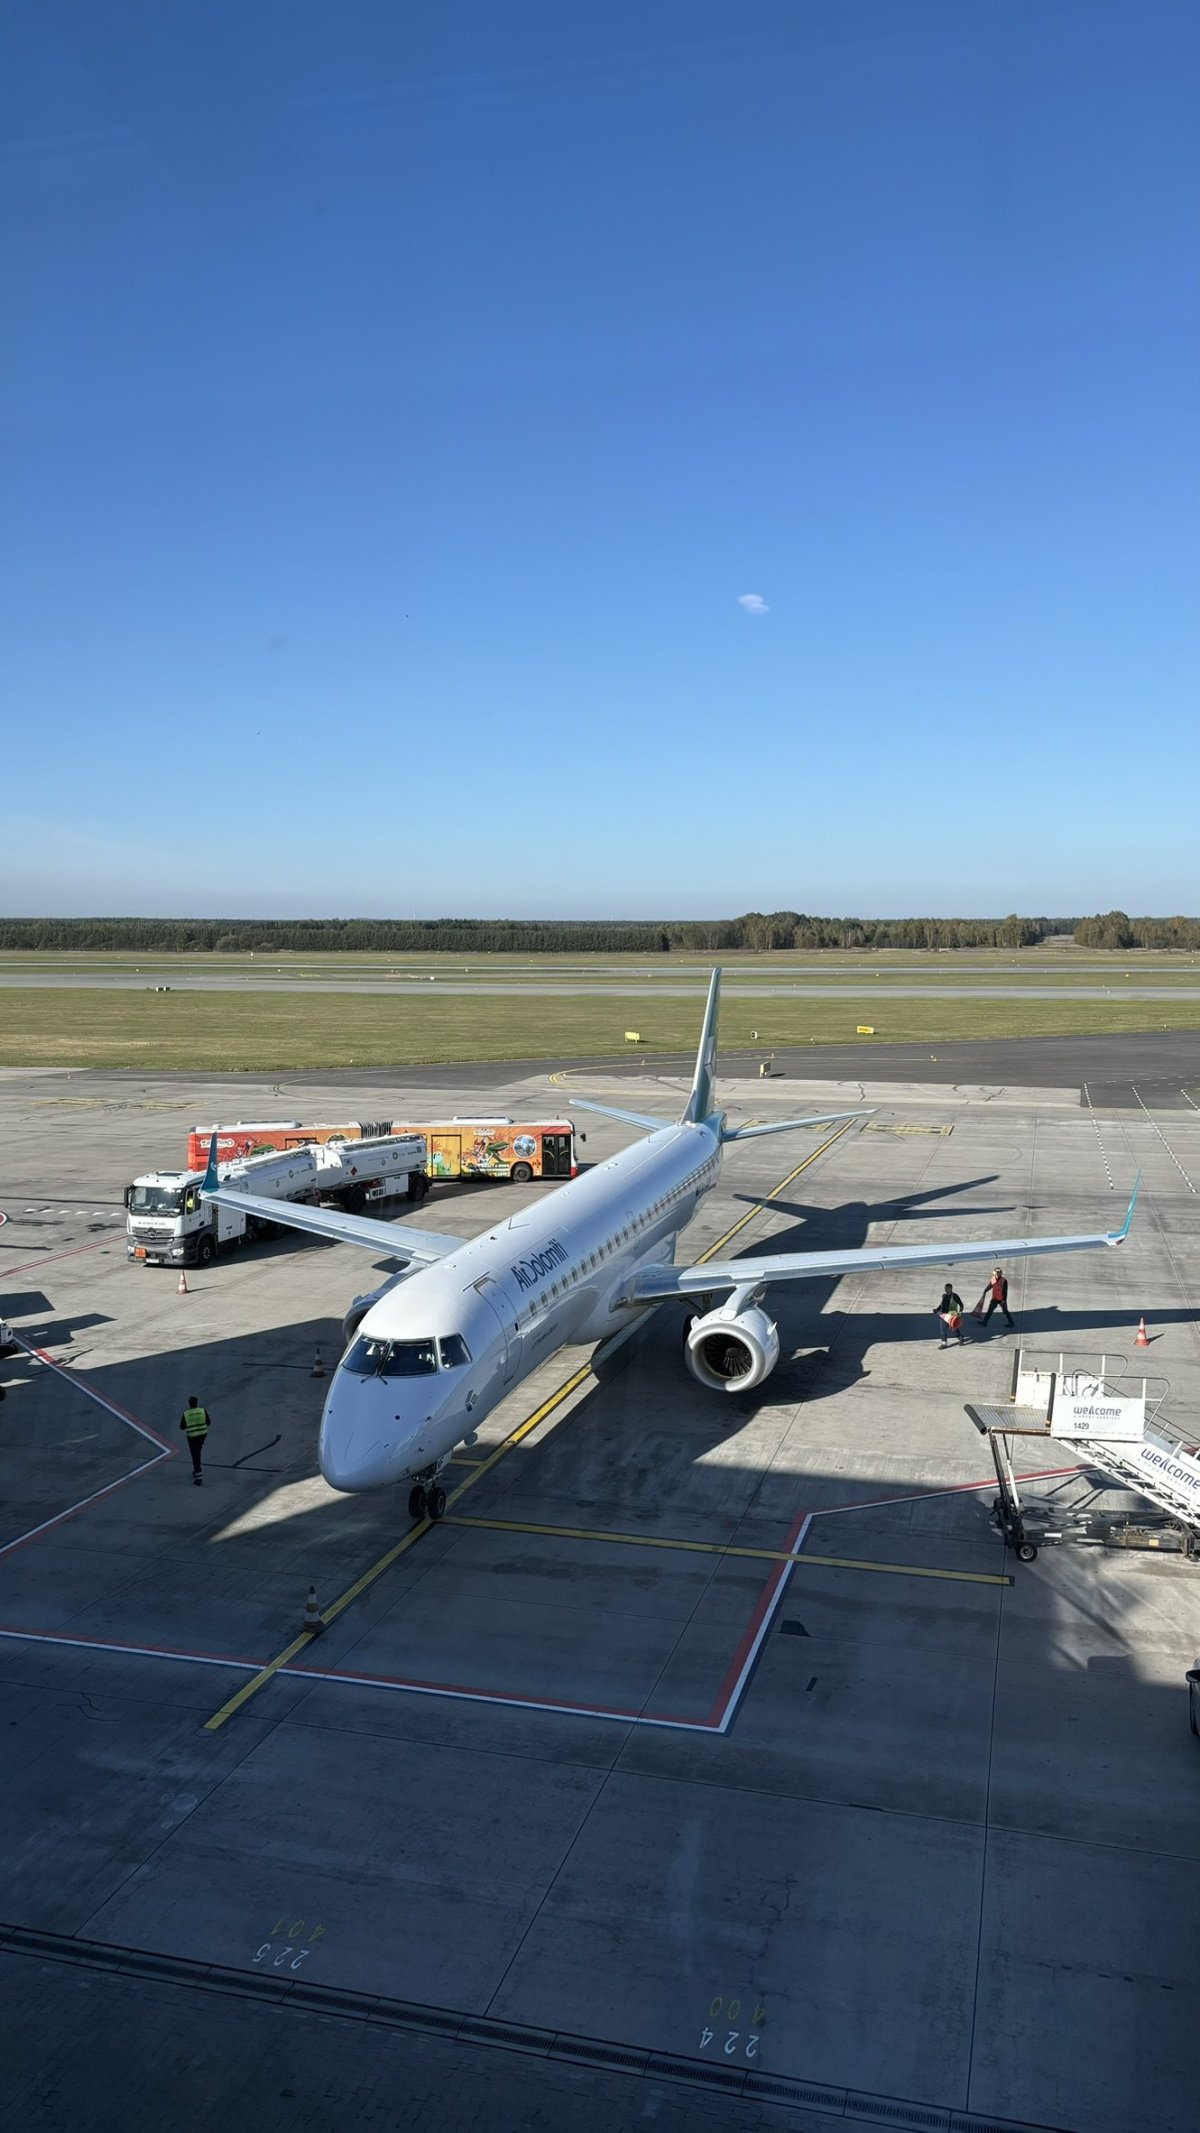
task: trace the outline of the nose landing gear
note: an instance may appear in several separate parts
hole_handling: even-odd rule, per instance
[[[446,1461],[440,1461],[437,1466],[429,1469],[417,1478],[410,1490],[408,1501],[409,1516],[415,1521],[426,1519],[436,1523],[444,1515],[447,1505],[446,1492],[438,1478]]]

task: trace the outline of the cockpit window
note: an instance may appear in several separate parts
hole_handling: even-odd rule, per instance
[[[465,1366],[471,1361],[469,1350],[465,1341],[461,1335],[456,1334],[440,1338],[438,1343],[442,1368],[449,1369]]]
[[[433,1373],[437,1368],[436,1346],[433,1338],[411,1341],[388,1341],[359,1336],[344,1359],[343,1367],[358,1375],[391,1377],[413,1376]]]

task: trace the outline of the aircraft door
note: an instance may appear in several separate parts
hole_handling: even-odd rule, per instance
[[[488,1304],[497,1321],[503,1340],[502,1383],[507,1386],[513,1383],[517,1375],[521,1358],[522,1340],[515,1310],[504,1291],[491,1276],[484,1276],[473,1285],[482,1300]]]

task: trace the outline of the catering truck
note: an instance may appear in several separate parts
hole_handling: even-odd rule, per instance
[[[212,1135],[216,1133],[219,1162],[306,1146],[351,1145],[363,1139],[384,1134],[420,1135],[425,1149],[425,1166],[430,1179],[489,1178],[525,1183],[535,1178],[563,1180],[577,1175],[576,1133],[570,1118],[520,1123],[509,1117],[457,1118],[438,1122],[308,1123],[297,1121],[253,1122],[193,1128],[188,1138],[188,1164],[203,1167]]]
[[[417,1135],[386,1136],[346,1144],[308,1145],[217,1164],[221,1184],[259,1198],[326,1204],[357,1212],[368,1202],[402,1195],[416,1202],[428,1191],[424,1141]],[[201,1198],[203,1165],[181,1172],[153,1171],[141,1175],[126,1188],[127,1258],[140,1263],[206,1267],[221,1252],[277,1230],[277,1225]]]

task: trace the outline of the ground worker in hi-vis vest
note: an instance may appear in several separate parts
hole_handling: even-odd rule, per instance
[[[201,1463],[203,1446],[210,1426],[210,1416],[193,1393],[190,1397],[180,1421],[180,1429],[185,1432],[191,1456],[193,1472],[192,1478],[195,1485],[202,1485]]]

